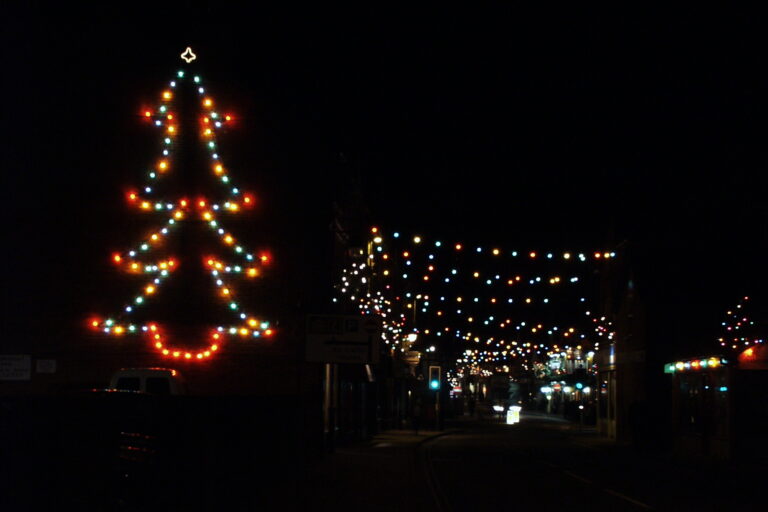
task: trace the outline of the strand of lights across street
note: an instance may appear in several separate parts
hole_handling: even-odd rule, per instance
[[[343,271],[337,291],[356,304],[361,314],[379,316],[383,323],[383,339],[392,352],[409,350],[407,335],[413,333],[445,339],[468,346],[457,360],[459,366],[474,367],[491,364],[503,370],[513,360],[524,361],[572,355],[575,351],[593,353],[603,340],[611,340],[614,334],[610,320],[592,310],[597,289],[595,279],[616,257],[615,251],[573,252],[569,251],[553,252],[506,250],[499,247],[468,247],[461,243],[446,243],[421,236],[405,237],[396,232],[387,238],[378,228],[372,228],[367,250],[362,250],[357,261]]]

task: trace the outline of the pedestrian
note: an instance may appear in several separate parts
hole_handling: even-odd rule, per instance
[[[414,430],[415,435],[418,435],[419,431],[421,415],[421,398],[417,395],[414,401],[412,412],[412,422]]]

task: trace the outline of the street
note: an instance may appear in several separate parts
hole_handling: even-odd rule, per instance
[[[473,418],[462,416],[447,420],[444,430],[385,430],[367,440],[342,443],[322,457],[302,455],[299,414],[274,401],[222,401],[183,402],[119,401],[120,415],[112,415],[102,399],[84,401],[74,414],[75,402],[44,402],[45,407],[20,409],[6,402],[6,418],[38,418],[34,421],[3,421],[3,510],[37,510],[60,506],[82,510],[166,510],[259,509],[263,510],[476,511],[518,507],[540,510],[597,511],[676,510],[759,510],[762,471],[761,461],[720,463],[676,458],[668,451],[622,445],[599,436],[594,429],[541,413],[523,413],[519,424],[506,425],[497,417]],[[162,415],[155,404],[169,410],[174,420]]]
[[[607,467],[608,460],[600,449],[604,444],[587,434],[582,441],[571,424],[551,419],[528,416],[520,425],[468,425],[464,432],[442,436],[424,444],[422,448],[427,465],[427,471],[441,510],[460,510],[467,507],[477,510],[492,510],[502,506],[529,505],[541,510],[647,510],[652,508],[645,501],[635,498],[637,488],[634,484],[635,477],[628,467],[635,465],[635,460],[612,460],[614,468]]]
[[[360,505],[375,511],[401,510],[440,511],[513,509],[519,507],[541,510],[639,511],[644,510],[731,510],[738,503],[738,510],[758,510],[760,486],[749,480],[754,472],[744,466],[678,460],[667,454],[617,445],[599,436],[592,430],[546,415],[528,414],[516,425],[462,419],[450,423],[444,432],[422,432],[417,436],[408,430],[384,433],[364,445],[340,449],[323,463],[324,476],[316,472],[318,489],[308,488],[309,503],[322,510],[359,510]]]

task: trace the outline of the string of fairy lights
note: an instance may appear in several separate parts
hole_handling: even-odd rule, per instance
[[[159,227],[129,250],[112,254],[112,260],[118,269],[127,273],[148,276],[142,290],[126,303],[118,314],[89,320],[91,326],[107,335],[118,336],[137,334],[146,336],[158,353],[170,358],[195,361],[207,359],[219,350],[227,337],[234,336],[251,339],[271,336],[275,332],[269,322],[249,313],[237,300],[234,288],[225,280],[226,276],[253,278],[260,276],[272,257],[266,252],[256,254],[240,244],[232,232],[225,228],[219,218],[220,214],[236,214],[254,206],[254,197],[235,187],[218,152],[217,133],[233,120],[232,115],[220,113],[214,106],[214,100],[207,93],[200,76],[181,68],[160,95],[160,100],[156,107],[143,111],[143,117],[161,132],[161,154],[146,175],[146,180],[141,189],[127,192],[128,205],[140,211],[157,215],[163,219]],[[200,263],[211,276],[218,296],[223,300],[234,319],[234,323],[212,327],[209,332],[207,346],[193,350],[173,346],[165,329],[156,322],[132,322],[133,314],[157,296],[163,284],[180,265],[178,258],[166,257],[147,261],[154,252],[160,250],[169,236],[189,222],[204,222],[228,250],[236,262],[212,255],[202,256]],[[193,87],[199,97],[201,112],[198,119],[200,140],[207,150],[211,171],[224,188],[227,197],[222,201],[213,201],[203,197],[195,199],[158,197],[157,185],[172,172],[181,128],[175,99],[182,84]],[[194,55],[189,47],[181,57],[188,63],[195,59]]]
[[[726,319],[720,323],[724,334],[718,338],[719,346],[729,348],[733,350],[743,350],[755,345],[764,343],[763,333],[760,328],[752,318],[752,313],[750,310],[751,302],[749,296],[744,296],[734,307],[726,312]]]
[[[534,360],[595,353],[601,341],[612,339],[614,334],[610,320],[594,311],[595,276],[616,258],[616,252],[549,252],[506,250],[499,247],[467,247],[460,243],[450,244],[420,236],[406,237],[396,232],[387,237],[377,228],[372,228],[370,240],[357,261],[343,271],[336,290],[355,304],[361,314],[378,316],[383,322],[382,339],[391,352],[407,352],[415,339],[428,340],[426,352],[437,350],[434,345],[458,347],[456,360],[458,371],[482,372],[492,368],[508,372],[511,364],[530,366]]]

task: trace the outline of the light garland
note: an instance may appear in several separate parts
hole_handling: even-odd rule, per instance
[[[711,356],[702,358],[672,362],[665,365],[665,373],[679,373],[695,371],[715,370],[726,366],[730,363],[728,360],[720,356]]]
[[[367,248],[351,266],[343,271],[337,291],[356,304],[361,314],[380,316],[384,323],[382,338],[392,351],[405,350],[404,339],[408,333],[449,338],[455,341],[483,347],[466,351],[457,361],[458,365],[492,364],[545,358],[573,346],[588,351],[597,350],[600,339],[613,339],[612,324],[604,317],[598,317],[590,310],[585,291],[595,264],[605,265],[617,257],[614,251],[578,252],[549,252],[504,250],[499,247],[468,247],[461,243],[445,243],[422,236],[402,237],[398,232],[387,238],[378,228],[372,228]]]
[[[163,146],[161,155],[147,174],[147,180],[141,192],[133,190],[126,195],[129,205],[141,211],[161,215],[165,218],[161,226],[134,247],[122,253],[112,254],[112,261],[121,270],[130,274],[147,275],[152,279],[144,285],[141,292],[129,301],[118,314],[104,318],[92,318],[89,322],[92,328],[111,336],[144,335],[157,352],[168,358],[190,361],[206,360],[219,351],[225,340],[231,337],[254,339],[272,336],[274,331],[269,322],[248,313],[236,300],[233,287],[223,279],[228,275],[249,278],[259,277],[272,258],[267,252],[256,254],[245,249],[230,231],[222,226],[219,214],[235,214],[254,206],[255,200],[252,194],[244,194],[232,184],[228,173],[217,151],[216,131],[232,121],[232,116],[215,111],[213,99],[207,94],[199,76],[189,74],[182,68],[161,94],[161,101],[155,110],[144,110],[143,117],[161,131]],[[131,315],[157,295],[163,283],[179,265],[178,258],[168,258],[150,263],[142,261],[154,250],[161,246],[167,237],[186,223],[202,221],[218,236],[222,246],[226,247],[240,263],[233,263],[214,256],[203,256],[201,264],[212,277],[219,296],[237,321],[229,325],[220,325],[209,330],[207,347],[192,350],[172,346],[163,328],[156,322],[137,323],[130,320]],[[186,198],[168,199],[155,197],[155,185],[164,177],[173,171],[173,153],[180,128],[174,106],[175,91],[184,79],[196,89],[201,102],[200,137],[209,154],[212,173],[226,189],[228,196],[223,202],[213,202],[203,197],[192,200]],[[188,47],[181,57],[188,63],[196,58]]]
[[[751,346],[764,343],[764,337],[758,331],[759,327],[750,317],[749,306],[750,298],[745,295],[733,309],[727,311],[727,319],[720,324],[726,334],[717,339],[721,347],[728,347],[733,350],[742,351]]]

